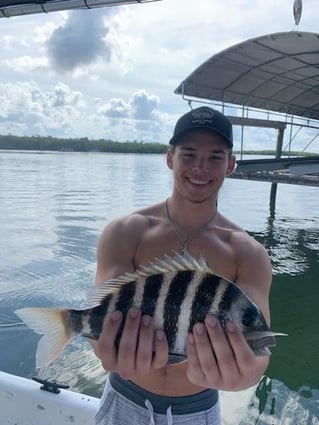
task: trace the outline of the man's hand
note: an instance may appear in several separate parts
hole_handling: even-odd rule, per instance
[[[195,384],[207,388],[215,388],[221,390],[235,391],[244,389],[256,384],[265,370],[268,364],[268,357],[256,357],[246,341],[243,335],[234,323],[230,322],[226,324],[226,331],[223,330],[219,321],[213,315],[208,315],[204,323],[197,323],[193,329],[193,333],[188,335],[187,342],[187,352],[188,362],[187,375],[190,381]]]
[[[113,312],[108,319],[106,319],[99,339],[97,343],[97,348],[99,357],[105,370],[119,373],[123,379],[128,379],[132,378],[136,375],[145,375],[153,369],[157,369],[166,366],[168,359],[168,345],[166,337],[162,330],[154,331],[152,324],[152,318],[146,315],[142,316],[140,310],[131,307],[126,318],[118,350],[116,350],[115,343],[116,337],[122,321],[122,314],[118,311]]]

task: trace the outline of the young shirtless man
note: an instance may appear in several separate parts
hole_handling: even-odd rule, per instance
[[[233,139],[231,122],[223,114],[208,107],[201,107],[188,112],[178,120],[170,143],[172,147],[167,154],[167,166],[172,170],[174,184],[172,194],[167,201],[148,207],[113,221],[105,229],[98,244],[96,284],[138,268],[158,258],[187,250],[195,259],[202,255],[215,272],[235,283],[258,305],[269,324],[270,318],[268,300],[272,274],[271,264],[265,249],[242,229],[222,215],[217,209],[218,194],[225,177],[234,170],[235,158],[232,154]],[[215,317],[208,315],[204,323],[196,324],[187,341],[187,361],[176,364],[169,364],[167,339],[162,330],[153,331],[151,316],[141,316],[140,311],[133,308],[128,313],[118,351],[114,347],[115,338],[121,323],[121,312],[115,312],[106,321],[98,342],[94,344],[95,351],[106,371],[111,371],[96,420],[97,425],[128,424],[135,425],[160,424],[219,425],[220,421],[218,390],[240,390],[252,386],[258,381],[268,365],[268,357],[256,357],[249,347],[240,331],[233,323],[228,323],[225,332]]]

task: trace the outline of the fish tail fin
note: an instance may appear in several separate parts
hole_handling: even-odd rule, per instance
[[[68,310],[64,309],[36,308],[23,308],[15,311],[18,317],[21,318],[26,325],[36,332],[43,335],[38,343],[36,355],[36,368],[40,368],[47,367],[63,350],[75,334],[67,323],[66,317]]]

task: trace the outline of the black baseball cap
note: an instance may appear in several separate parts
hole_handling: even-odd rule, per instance
[[[203,106],[192,110],[180,117],[175,126],[173,137],[170,139],[169,144],[173,145],[177,144],[180,138],[186,133],[198,130],[204,130],[211,131],[220,135],[231,149],[233,146],[233,140],[232,123],[225,115],[218,111],[207,106]]]

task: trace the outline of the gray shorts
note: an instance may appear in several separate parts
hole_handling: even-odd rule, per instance
[[[120,376],[114,373],[110,373],[102,396],[100,408],[95,418],[95,425],[170,425],[174,424],[193,425],[221,425],[220,410],[217,391],[208,389],[194,395],[181,397],[169,397],[156,395],[141,388],[129,381],[121,379]]]

